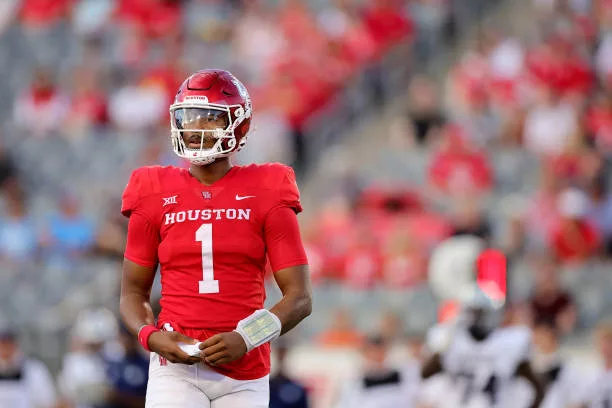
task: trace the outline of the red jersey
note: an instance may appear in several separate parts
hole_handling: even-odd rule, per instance
[[[134,171],[123,195],[122,213],[130,219],[125,258],[140,265],[153,266],[159,263],[161,270],[162,298],[158,326],[169,323],[176,329],[201,341],[217,333],[232,331],[240,320],[263,307],[265,298],[264,277],[267,256],[274,271],[307,263],[295,215],[302,210],[294,174],[292,168],[279,164],[233,166],[226,175],[212,185],[201,184],[187,169],[172,167],[143,167]],[[241,359],[214,369],[235,379],[254,379],[269,374],[269,345],[265,344],[248,353]]]

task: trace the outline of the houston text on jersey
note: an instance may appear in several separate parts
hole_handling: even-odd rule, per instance
[[[228,208],[224,209],[205,209],[201,210],[199,209],[166,213],[164,225],[168,225],[176,223],[182,223],[186,221],[193,221],[202,220],[202,221],[226,219],[231,220],[250,220],[251,209],[243,209]]]

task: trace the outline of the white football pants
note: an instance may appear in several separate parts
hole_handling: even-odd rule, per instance
[[[253,380],[236,380],[215,372],[203,363],[191,365],[167,363],[161,366],[159,356],[155,353],[151,353],[148,384],[146,398],[146,408],[267,408],[269,403],[269,375]]]

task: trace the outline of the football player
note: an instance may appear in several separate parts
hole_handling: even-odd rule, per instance
[[[534,348],[531,359],[531,365],[546,389],[546,395],[541,408],[563,408],[574,407],[580,400],[581,395],[579,391],[583,382],[581,373],[569,362],[564,357],[560,349],[560,334],[554,322],[546,320],[535,321],[533,332],[533,340]]]
[[[435,327],[436,346],[433,354],[423,366],[421,374],[425,380],[439,373],[444,375],[447,389],[437,402],[441,406],[447,408],[489,408],[521,407],[514,398],[514,385],[516,377],[522,377],[533,386],[534,395],[531,407],[539,407],[544,395],[544,391],[529,365],[530,334],[528,329],[520,327],[497,328],[500,313],[489,297],[479,289],[474,289],[463,305],[463,311],[457,322],[451,326],[447,325]]]
[[[597,347],[602,360],[602,366],[600,371],[596,374],[585,388],[583,399],[584,403],[576,406],[583,408],[605,408],[612,407],[612,322],[606,322],[600,324],[595,331]]]
[[[170,108],[172,146],[177,155],[191,162],[188,170],[174,167],[143,167],[133,172],[122,197],[122,213],[130,219],[123,268],[120,308],[123,321],[137,337],[144,348],[152,351],[146,407],[264,408],[268,406],[269,395],[270,341],[290,330],[311,313],[311,292],[307,264],[296,215],[302,210],[294,173],[290,167],[278,164],[232,166],[229,156],[245,145],[252,117],[251,99],[245,87],[232,73],[222,70],[202,70],[188,77],[180,87]],[[269,310],[263,308],[265,296],[264,280],[267,258],[284,297]],[[161,311],[156,321],[148,300],[158,264],[161,270]]]

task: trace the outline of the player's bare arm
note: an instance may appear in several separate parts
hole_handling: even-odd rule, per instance
[[[421,376],[423,379],[427,379],[443,371],[440,354],[436,353],[429,358],[423,365],[421,372]]]
[[[307,264],[283,269],[274,274],[277,283],[283,295],[282,299],[269,310],[281,321],[281,335],[293,328],[312,312],[311,287]],[[242,357],[247,351],[246,342],[238,332],[234,331],[216,335],[206,340],[201,346],[203,359],[207,364],[214,365],[226,364]]]
[[[532,404],[529,408],[538,408],[541,404],[545,396],[545,390],[542,384],[537,377],[533,371],[528,361],[522,361],[517,368],[516,375],[518,377],[522,377],[532,385],[534,392],[534,399]]]
[[[280,319],[282,326],[281,335],[292,329],[312,312],[312,293],[309,273],[307,265],[301,265],[280,270],[274,274],[275,279],[283,295],[282,299],[275,305],[271,308],[271,312],[275,314]]]
[[[150,294],[156,270],[156,266],[142,266],[124,258],[120,302],[120,313],[125,324],[134,335],[138,336],[143,328],[154,324],[154,317],[150,302]],[[148,338],[148,348],[174,363],[194,364],[201,360],[197,357],[191,357],[179,348],[179,343],[194,344],[195,340],[176,332],[154,331]]]

